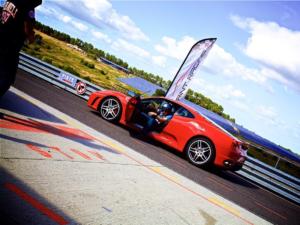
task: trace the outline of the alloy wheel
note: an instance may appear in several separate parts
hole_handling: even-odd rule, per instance
[[[212,149],[211,145],[207,141],[199,139],[197,139],[190,144],[188,148],[188,156],[190,160],[193,163],[197,165],[201,165],[207,163],[210,159],[212,155]]]
[[[110,121],[112,121],[117,120],[120,114],[121,108],[120,104],[117,99],[113,98],[106,98],[102,103],[100,107],[100,113],[103,119]]]

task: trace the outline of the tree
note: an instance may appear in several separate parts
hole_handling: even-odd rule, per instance
[[[156,90],[152,96],[165,96],[166,92],[164,90],[160,89],[156,89]]]
[[[42,43],[42,36],[38,34],[36,35],[35,36],[35,40],[34,41],[36,44],[41,45]]]

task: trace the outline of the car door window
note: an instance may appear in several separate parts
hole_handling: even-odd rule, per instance
[[[189,118],[194,118],[194,115],[186,109],[182,107],[181,107],[176,111],[176,115]]]
[[[152,111],[156,112],[159,107],[161,104],[162,100],[160,99],[143,99],[141,103],[141,111],[147,113],[150,111]]]

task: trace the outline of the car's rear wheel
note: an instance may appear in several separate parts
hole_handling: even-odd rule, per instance
[[[208,167],[212,165],[215,158],[215,149],[211,141],[208,139],[204,137],[198,137],[191,139],[186,146],[185,151],[186,156],[189,162],[199,167]]]
[[[238,164],[240,165],[235,165],[229,170],[234,171],[238,171],[242,169],[243,165],[242,165]]]
[[[98,109],[102,118],[105,120],[112,122],[116,122],[120,119],[121,113],[121,108],[122,110],[121,104],[117,98],[113,97],[106,97],[101,103]]]

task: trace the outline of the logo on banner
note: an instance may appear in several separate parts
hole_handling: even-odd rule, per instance
[[[177,100],[178,100],[184,97],[183,95],[187,88],[188,84],[193,76],[195,71],[198,67],[200,63],[200,58],[198,58],[184,74],[179,78],[175,84],[173,92],[172,91],[171,96],[175,96],[177,92],[178,93],[176,99]]]
[[[194,45],[187,56],[176,75],[168,91],[167,92],[166,97],[167,97],[174,100],[179,100],[185,97],[187,90],[188,90],[188,86],[192,78],[193,78],[199,67],[199,66],[203,61],[216,40],[216,38],[211,38],[209,39],[205,39],[198,42]]]
[[[4,24],[7,22],[10,17],[15,18],[18,11],[18,9],[14,4],[10,2],[6,2],[3,7],[2,15],[0,14],[1,17],[0,20],[1,23]]]
[[[80,83],[79,81],[76,85],[76,88],[77,94],[82,95],[86,92],[86,84],[85,83],[80,81]]]
[[[75,87],[77,80],[77,78],[76,78],[71,75],[64,73],[60,73],[58,78],[59,80],[72,86],[73,87]]]

